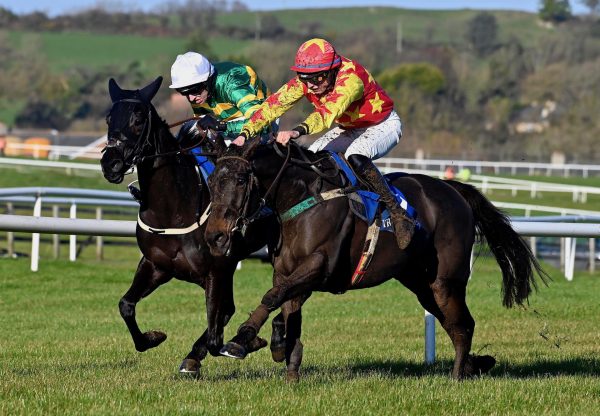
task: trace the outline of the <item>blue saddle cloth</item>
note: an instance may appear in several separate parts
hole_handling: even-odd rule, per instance
[[[359,190],[355,192],[360,196],[365,210],[364,215],[368,224],[372,224],[375,219],[379,205],[379,194],[364,190]],[[399,172],[384,175],[384,176],[398,203],[402,208],[406,210],[408,216],[413,219],[417,219],[417,211],[408,202],[406,198],[401,191],[391,184],[397,178],[407,175],[405,173]],[[332,158],[344,173],[349,181],[354,186],[359,186],[358,179],[346,161],[336,153],[330,152]],[[390,216],[388,209],[384,209],[381,214],[382,230],[392,231]],[[417,220],[417,228],[421,225]]]

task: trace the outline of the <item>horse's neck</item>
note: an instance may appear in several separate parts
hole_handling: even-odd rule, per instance
[[[263,194],[272,186],[269,197],[276,210],[281,213],[307,198],[331,189],[337,188],[340,186],[320,180],[318,175],[308,167],[301,167],[290,163],[286,169],[281,175],[279,182],[273,185],[283,163],[283,159],[274,152],[261,160],[258,165],[257,175],[262,188],[261,190]]]
[[[181,164],[179,159],[187,156],[168,155],[147,159],[138,165],[137,169],[140,188],[142,195],[142,203],[141,212],[145,218],[159,223],[154,226],[170,227],[187,226],[194,220],[199,211],[205,209],[209,199],[203,195],[202,189],[206,188],[201,182],[201,178],[197,171],[193,160],[184,160]],[[160,154],[177,151],[179,148],[170,134],[159,134],[155,139],[157,144],[156,151]]]

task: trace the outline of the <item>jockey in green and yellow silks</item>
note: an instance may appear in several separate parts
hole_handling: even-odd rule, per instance
[[[200,53],[188,52],[182,55],[178,55],[171,69],[172,84],[170,86],[188,99],[195,115],[204,116],[197,122],[198,126],[204,129],[208,128],[224,131],[226,136],[234,138],[238,135],[243,125],[258,108],[269,94],[267,86],[250,66],[229,62],[212,63]],[[196,127],[187,125],[185,129],[190,130]],[[270,128],[270,124],[263,131]]]

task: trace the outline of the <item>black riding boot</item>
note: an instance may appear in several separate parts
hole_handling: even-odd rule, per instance
[[[372,190],[380,195],[381,200],[389,211],[397,242],[400,249],[405,249],[409,244],[414,233],[415,223],[413,219],[409,218],[406,211],[398,203],[393,193],[390,189],[385,179],[369,158],[363,155],[353,154],[347,158],[358,176],[366,182]]]

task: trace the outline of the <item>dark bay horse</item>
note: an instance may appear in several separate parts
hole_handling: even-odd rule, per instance
[[[286,322],[286,359],[288,380],[297,380],[302,355],[301,330],[301,306],[313,291],[339,293],[376,286],[392,278],[398,280],[414,293],[422,306],[436,317],[449,336],[455,349],[455,358],[451,376],[460,379],[487,372],[495,363],[494,357],[470,355],[475,323],[465,301],[466,288],[470,273],[470,255],[477,232],[485,238],[502,271],[503,304],[507,307],[523,303],[536,285],[535,272],[545,284],[547,277],[524,241],[512,228],[507,217],[497,209],[473,186],[453,181],[444,181],[421,175],[404,175],[394,180],[394,185],[399,188],[417,211],[421,227],[405,251],[399,249],[391,232],[380,233],[369,265],[358,280],[353,278],[366,246],[367,222],[357,217],[350,208],[348,195],[343,189],[346,183],[327,151],[313,154],[293,145],[283,148],[278,145],[259,146],[253,141],[241,148],[220,149],[214,173],[209,180],[212,196],[213,209],[207,222],[206,239],[214,255],[224,255],[235,243],[232,238],[232,228],[257,209],[256,205],[268,202],[281,218],[281,241],[274,259],[273,287],[263,297],[261,303],[221,352],[225,355],[243,359],[248,352],[251,340],[256,336],[270,313],[292,299]]]
[[[136,167],[141,197],[136,238],[143,256],[139,263],[131,286],[119,302],[120,313],[130,332],[137,350],[141,352],[157,346],[167,338],[165,333],[155,330],[142,333],[136,321],[135,312],[136,304],[161,285],[174,278],[196,284],[205,289],[207,320],[208,327],[196,342],[180,366],[180,372],[198,374],[200,363],[208,353],[218,355],[223,343],[223,329],[235,311],[232,283],[233,275],[238,261],[268,243],[270,235],[265,230],[277,229],[270,222],[274,221],[273,216],[257,221],[248,231],[246,237],[229,257],[212,257],[204,239],[204,226],[201,218],[209,204],[208,189],[193,157],[181,149],[187,146],[192,147],[193,143],[178,143],[169,130],[169,126],[160,118],[151,102],[162,82],[162,76],[140,90],[122,90],[112,78],[108,83],[112,106],[107,117],[108,130],[107,143],[101,162],[104,177],[111,183],[121,183],[126,173]],[[257,349],[266,345],[266,341],[258,339],[250,349]],[[282,319],[274,322],[274,328],[283,326]]]

